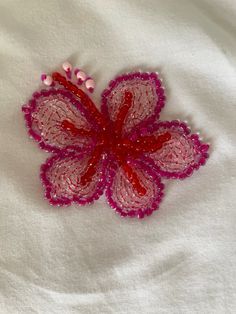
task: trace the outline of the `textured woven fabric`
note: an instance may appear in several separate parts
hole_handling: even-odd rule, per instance
[[[38,1],[0,1],[0,230],[0,313],[75,314],[103,313],[136,314],[172,313],[176,314],[209,313],[236,313],[236,231],[235,161],[236,47],[236,3],[232,0],[168,0],[164,1],[154,0]],[[52,208],[43,197],[43,190],[39,178],[39,167],[49,155],[39,149],[35,142],[30,140],[26,133],[21,107],[40,86],[40,76],[42,72],[51,73],[66,59],[90,74],[97,81],[93,100],[99,105],[101,93],[110,79],[123,72],[136,70],[159,71],[166,89],[167,103],[162,112],[161,120],[186,119],[193,131],[201,133],[204,140],[211,144],[210,157],[206,165],[185,181],[166,181],[165,196],[158,212],[143,220],[123,219],[112,211],[102,197],[94,205],[82,207],[74,205],[69,208]]]

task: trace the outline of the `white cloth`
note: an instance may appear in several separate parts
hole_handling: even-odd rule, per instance
[[[0,179],[0,314],[25,313],[56,314],[123,313],[131,314],[174,313],[178,314],[193,313],[236,313],[236,292],[235,169],[235,152],[236,56],[236,2],[232,0],[153,0],[39,1],[35,0],[15,1],[0,1]],[[194,131],[200,130],[204,138],[211,143],[211,154],[206,166],[184,181],[168,181],[165,190],[166,194],[159,211],[143,221],[122,219],[110,209],[103,197],[92,206],[79,207],[75,206],[65,209],[52,208],[43,198],[43,190],[38,176],[40,164],[50,155],[39,149],[36,143],[27,137],[21,106],[40,85],[40,73],[50,73],[67,59],[93,76],[97,84],[94,100],[99,102],[101,92],[109,80],[119,73],[136,69],[149,70],[159,70],[166,84],[168,101],[161,118],[188,120]]]

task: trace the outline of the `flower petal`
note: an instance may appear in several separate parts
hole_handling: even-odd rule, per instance
[[[45,195],[46,197],[52,205],[68,205],[75,202],[81,205],[87,204],[99,198],[104,189],[106,181],[104,173],[107,165],[107,161],[104,157],[100,159],[96,166],[96,170],[91,180],[86,182],[85,184],[82,184],[81,179],[87,168],[90,158],[90,156],[73,152],[69,152],[64,150],[50,158],[41,167],[41,177],[45,190]]]
[[[166,122],[161,122],[152,126],[150,132],[152,135],[159,136],[167,132],[171,135],[171,139],[164,144],[161,148],[154,152],[150,153],[146,153],[144,158],[147,163],[155,166],[160,175],[169,178],[176,178],[183,179],[191,175],[195,169],[197,169],[202,165],[204,165],[208,157],[208,153],[209,145],[201,142],[197,134],[191,134],[188,126],[184,122],[176,121],[164,121]]]
[[[115,209],[121,216],[125,216],[142,218],[146,215],[150,215],[154,210],[158,209],[158,206],[162,198],[164,185],[162,184],[159,176],[148,166],[142,163],[136,161],[132,161],[129,165],[137,176],[140,184],[146,191],[145,195],[140,195],[137,191],[134,186],[130,181],[123,167],[116,168],[110,169],[108,179],[108,186],[106,192],[106,196],[109,203],[111,207]]]
[[[133,73],[122,75],[111,81],[107,89],[102,93],[102,112],[109,117],[111,121],[115,122],[124,103],[125,95],[126,91],[132,93],[132,104],[125,118],[123,129],[123,133],[127,134],[136,126],[140,125],[146,121],[151,121],[159,117],[159,114],[165,102],[164,90],[161,84],[161,82],[156,73],[144,73],[137,72]]]
[[[88,122],[86,114],[83,110],[83,108],[78,100],[70,93],[62,89],[55,89],[51,88],[51,89],[34,93],[33,97],[28,104],[22,107],[25,114],[26,123],[29,129],[29,133],[35,140],[39,142],[40,147],[49,151],[56,152],[66,147],[75,146],[78,148],[89,149],[93,144],[93,140],[91,136],[85,135],[78,135],[63,127],[64,122],[68,123],[73,126],[75,130],[83,130],[84,132],[89,134],[93,128],[92,120]]]

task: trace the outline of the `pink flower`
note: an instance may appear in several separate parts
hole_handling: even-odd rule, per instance
[[[46,197],[52,205],[69,205],[73,203],[84,205],[92,202],[97,199],[105,192],[108,203],[122,216],[137,217],[142,218],[157,209],[163,196],[164,185],[160,179],[183,179],[189,176],[202,165],[204,165],[208,156],[208,145],[201,142],[197,134],[191,134],[188,126],[184,122],[176,121],[162,121],[158,120],[160,112],[165,103],[164,90],[157,73],[142,73],[138,72],[122,75],[111,81],[108,87],[102,94],[101,113],[97,108],[87,94],[56,71],[52,76],[55,86],[35,93],[27,105],[23,106],[26,122],[29,129],[29,133],[39,144],[42,149],[54,153],[41,167],[41,175]]]

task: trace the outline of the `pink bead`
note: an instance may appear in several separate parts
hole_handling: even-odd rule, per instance
[[[87,76],[85,72],[79,70],[76,74],[77,79],[82,81],[86,81],[85,80]]]
[[[66,72],[70,72],[72,69],[72,65],[67,61],[65,61],[62,65],[63,70]]]
[[[94,80],[90,78],[91,79],[86,80],[85,85],[87,89],[91,92],[93,92],[94,88],[95,88],[95,84]]]
[[[53,82],[53,80],[51,76],[47,75],[45,79],[44,78],[43,83],[47,86],[51,86]]]

